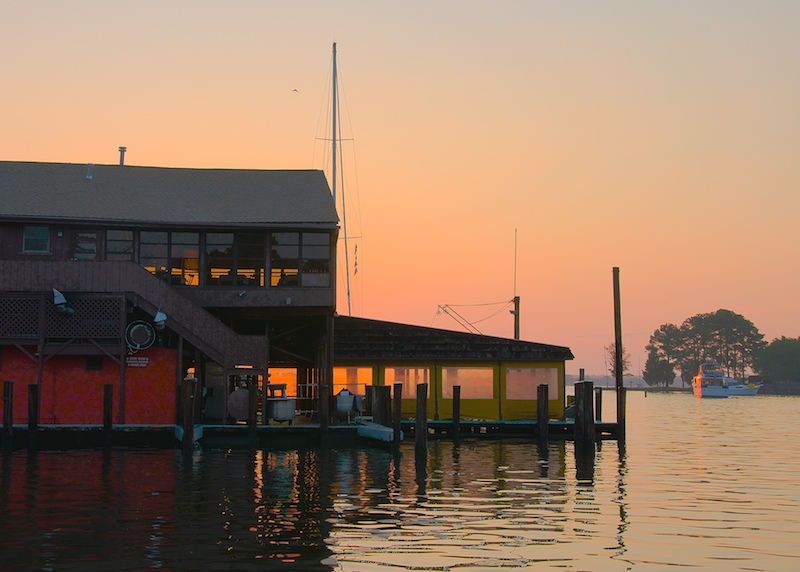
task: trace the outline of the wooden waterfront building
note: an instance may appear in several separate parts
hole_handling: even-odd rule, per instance
[[[232,422],[229,396],[241,386],[256,384],[263,398],[260,402],[262,423],[267,421],[267,402],[276,393],[292,400],[297,414],[325,426],[336,394],[344,389],[363,396],[367,386],[403,383],[402,415],[413,418],[417,383],[429,384],[428,412],[434,420],[452,417],[454,385],[461,386],[461,415],[465,418],[511,420],[536,418],[537,386],[548,384],[550,418],[563,415],[565,361],[572,358],[570,348],[335,315],[338,218],[327,182],[322,171],[170,168],[0,161],[0,380],[14,380],[14,423],[28,422],[28,385],[38,388],[39,423],[52,425],[101,424],[107,385],[113,387],[113,424],[171,425],[179,419],[178,391],[185,376],[197,377],[201,391],[195,419],[204,424]]]
[[[367,385],[391,385],[402,381],[402,414],[404,418],[415,418],[416,386],[421,383],[428,384],[427,413],[433,419],[451,419],[453,414],[453,386],[460,386],[460,413],[464,419],[503,420],[531,420],[537,417],[537,387],[543,384],[548,386],[548,410],[550,418],[559,418],[564,414],[565,392],[565,361],[574,359],[570,349],[566,347],[352,317],[336,316],[335,321],[335,342],[334,394],[345,388],[352,393],[363,394]]]
[[[113,423],[138,424],[175,423],[177,386],[187,374],[199,378],[203,392],[201,420],[227,422],[227,396],[239,383],[265,380],[270,366],[292,367],[302,380],[294,392],[301,408],[326,407],[332,373],[332,335],[335,306],[335,251],[339,222],[325,176],[321,171],[165,168],[117,165],[0,162],[0,378],[15,381],[15,423],[27,419],[27,384],[39,385],[40,422],[55,424],[100,423],[104,385],[112,384],[114,393]]]

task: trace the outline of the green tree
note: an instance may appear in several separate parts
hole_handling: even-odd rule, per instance
[[[616,378],[616,342],[612,342],[612,343],[604,347],[606,360],[609,365],[608,370],[612,378]],[[629,366],[630,368],[630,357],[623,344],[622,351],[622,367],[623,375],[630,375]]]
[[[665,359],[660,358],[656,351],[649,351],[648,356],[642,376],[645,382],[650,386],[668,386],[673,383],[675,376],[674,367]]]
[[[762,376],[766,381],[782,381],[800,383],[800,338],[795,339],[782,337],[774,340],[756,354],[754,366],[754,370]]]
[[[721,309],[713,313],[700,314],[687,318],[680,327],[670,324],[662,325],[651,337],[647,348],[649,352],[655,352],[658,359],[666,361],[676,369],[685,383],[693,377],[700,363],[708,359],[715,359],[734,377],[744,378],[747,368],[753,368],[755,354],[766,346],[763,336],[753,324],[742,316],[729,310]]]

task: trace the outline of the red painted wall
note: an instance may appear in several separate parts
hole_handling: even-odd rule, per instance
[[[111,383],[114,387],[113,412],[113,423],[120,423],[119,406],[120,387],[119,380],[119,365],[107,357],[103,358],[102,371],[86,371],[86,356],[56,356],[44,363],[40,400],[40,424],[102,424],[104,386]],[[175,376],[176,350],[153,347],[135,354],[135,358],[147,358],[145,367],[131,367],[126,364],[125,424],[174,424],[176,391]],[[14,381],[13,422],[25,425],[28,421],[28,385],[37,383],[37,368],[35,362],[14,347],[4,346],[0,379]],[[0,399],[0,416],[4,406]]]

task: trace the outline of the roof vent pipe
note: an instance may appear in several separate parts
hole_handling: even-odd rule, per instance
[[[119,147],[120,156],[120,160],[119,162],[120,166],[124,166],[124,159],[125,153],[127,149],[124,145]]]
[[[87,166],[86,180],[92,180],[93,176],[93,172],[94,164],[92,163],[88,163]]]

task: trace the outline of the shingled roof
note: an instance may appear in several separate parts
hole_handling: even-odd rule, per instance
[[[0,161],[0,219],[15,220],[19,219],[178,225],[261,226],[265,225],[296,224],[331,227],[337,225],[338,219],[330,190],[323,172],[318,170],[265,170],[170,168],[109,165],[92,165],[91,180],[87,178],[88,166],[84,164],[17,162]]]
[[[434,359],[468,361],[507,360],[532,361],[562,361],[574,359],[570,349],[566,347],[454,331],[345,316],[336,316],[334,320],[334,355],[336,360],[409,359],[429,360]]]

